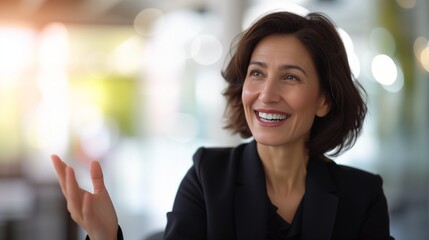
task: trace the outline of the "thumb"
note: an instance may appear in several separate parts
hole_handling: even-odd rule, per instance
[[[99,162],[97,161],[92,161],[90,167],[90,173],[93,185],[94,190],[94,194],[99,193],[99,192],[104,190],[105,189],[103,177],[103,173]]]

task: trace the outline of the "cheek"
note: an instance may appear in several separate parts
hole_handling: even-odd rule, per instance
[[[242,94],[241,96],[244,107],[245,107],[252,104],[255,98],[257,91],[254,86],[251,85],[253,84],[248,84],[245,80],[243,87]]]
[[[291,92],[286,96],[288,104],[296,111],[303,111],[307,110],[308,111],[312,111],[316,109],[317,101],[317,95],[318,94],[307,91],[294,91],[296,92]]]

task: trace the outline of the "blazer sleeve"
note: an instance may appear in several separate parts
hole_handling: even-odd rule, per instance
[[[384,194],[382,186],[383,182],[381,177],[378,175],[376,175],[371,186],[372,187],[371,194],[370,202],[364,217],[364,220],[361,227],[359,239],[372,240],[393,240],[394,238],[390,236],[390,233],[388,209],[386,198]]]
[[[121,226],[118,226],[117,239],[118,240],[124,240],[122,231],[120,227]],[[89,236],[87,235],[85,239],[86,240],[90,240]]]
[[[171,212],[167,213],[167,223],[164,234],[164,239],[167,240],[171,239],[178,240],[186,240],[193,239],[191,240],[206,239],[206,209],[203,190],[197,173],[198,165],[195,160],[199,158],[202,150],[201,149],[194,154],[194,164],[188,171],[179,186]]]

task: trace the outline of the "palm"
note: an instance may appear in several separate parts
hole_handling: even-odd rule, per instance
[[[98,162],[92,162],[90,170],[94,189],[94,193],[91,193],[79,187],[75,177],[74,170],[66,165],[59,157],[54,155],[52,159],[60,183],[61,189],[67,201],[67,208],[71,215],[72,219],[82,227],[89,235],[91,239],[115,239],[118,226],[118,222],[115,210],[107,190],[104,185],[102,169]]]

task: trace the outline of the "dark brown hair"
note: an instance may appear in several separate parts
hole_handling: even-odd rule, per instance
[[[364,92],[359,83],[355,81],[350,69],[345,48],[335,26],[328,17],[320,13],[310,13],[305,16],[301,16],[288,12],[274,12],[263,16],[237,38],[235,49],[227,66],[222,73],[223,78],[227,81],[228,85],[223,94],[227,99],[226,114],[227,120],[225,128],[229,129],[245,138],[251,137],[252,135],[246,121],[241,97],[243,85],[252,53],[258,43],[267,36],[275,34],[292,34],[305,45],[311,55],[319,77],[321,91],[325,94],[330,106],[330,112],[324,117],[316,117],[311,130],[310,138],[307,144],[310,156],[323,156],[329,152],[329,156],[337,156],[344,151],[352,147],[361,131],[367,109],[366,103],[361,95],[360,89]]]

